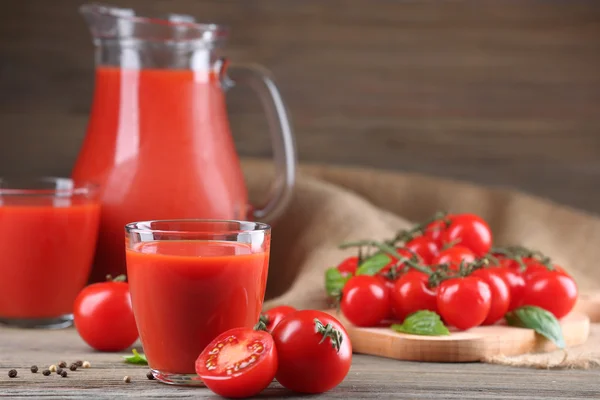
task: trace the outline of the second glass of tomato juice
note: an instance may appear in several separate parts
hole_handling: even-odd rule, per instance
[[[203,385],[195,371],[195,361],[203,349],[217,336],[227,330],[237,327],[253,327],[258,320],[264,299],[269,261],[271,234],[270,226],[262,223],[222,220],[161,220],[129,223],[125,226],[126,244],[126,263],[134,313],[144,351],[153,374],[160,382],[183,385]]]

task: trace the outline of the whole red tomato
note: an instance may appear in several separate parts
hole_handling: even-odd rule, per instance
[[[461,214],[453,216],[449,225],[443,232],[440,241],[445,244],[456,243],[468,248],[477,256],[482,256],[488,253],[492,244],[492,232],[487,222],[477,215],[471,214]]]
[[[398,258],[388,254],[391,260],[377,275],[389,276],[391,270],[395,265],[398,275],[401,275],[402,268],[406,265],[400,262]],[[405,248],[397,248],[396,251],[399,255],[407,259],[416,259],[416,263],[422,263],[423,261],[419,255]]]
[[[443,232],[446,230],[447,226],[454,216],[448,214],[445,218],[435,221],[427,225],[424,232],[424,236],[425,236],[431,239],[440,247],[444,244],[441,242]]]
[[[546,310],[554,314],[556,318],[561,318],[568,314],[573,308],[577,300],[578,290],[576,283],[566,272],[545,269],[541,269],[536,272],[532,273],[525,278],[525,288],[523,298],[523,305],[528,305],[537,306]]]
[[[358,267],[358,263],[359,259],[357,256],[353,256],[345,259],[337,266],[338,271],[342,273],[342,274],[347,273],[353,275],[355,274]]]
[[[273,338],[269,333],[262,331],[257,331],[247,328],[234,328],[223,333],[213,340],[201,353],[195,362],[195,370],[207,387],[215,393],[224,397],[234,398],[251,397],[256,395],[266,388],[274,379],[278,366],[278,359]]]
[[[435,240],[426,236],[419,236],[406,243],[405,248],[411,251],[419,256],[425,264],[430,264],[435,256],[439,253],[439,248]]]
[[[523,298],[525,287],[525,280],[522,274],[516,270],[508,267],[503,267],[501,262],[500,266],[494,268],[496,274],[503,278],[509,289],[510,295],[510,301],[508,311],[511,311],[521,306],[523,302]]]
[[[402,321],[409,315],[417,311],[426,310],[437,312],[437,306],[436,289],[428,287],[428,274],[413,270],[408,272],[397,280],[391,293],[392,303],[392,308],[395,314],[396,318]]]
[[[461,262],[470,263],[475,261],[475,255],[470,249],[460,245],[456,245],[441,251],[437,256],[433,258],[432,265],[448,264],[451,270],[458,270]]]
[[[350,369],[352,357],[352,347],[347,332],[339,321],[330,315],[319,311],[309,310],[302,310],[291,314],[278,324],[272,334],[276,346],[279,359],[279,366],[276,376],[277,381],[288,389],[302,393],[323,393],[333,388],[343,381]]]
[[[491,300],[490,309],[486,318],[481,325],[491,325],[502,319],[509,310],[510,302],[510,291],[503,274],[498,272],[498,268],[487,268],[474,271],[471,275],[482,279],[489,287],[491,294]]]
[[[489,286],[480,278],[472,276],[461,278],[454,278],[443,281],[439,286],[437,296],[437,305],[438,311],[441,317],[445,322],[462,330],[466,330],[481,325],[486,318],[489,312],[491,304],[491,292]]]
[[[74,303],[74,324],[80,336],[88,345],[97,350],[111,352],[124,350],[131,346],[138,338],[138,333],[132,308],[128,282],[121,281],[122,277],[118,277],[113,281],[92,284],[84,288],[78,295]]]
[[[391,305],[390,292],[388,287],[381,278],[365,275],[359,275],[353,277],[347,281],[342,291],[342,296],[340,306],[342,312],[348,321],[357,326],[367,327],[376,325],[391,314]]]
[[[270,309],[262,314],[260,318],[265,325],[268,332],[270,333],[281,320],[287,315],[297,310],[293,307],[285,305],[281,305]]]

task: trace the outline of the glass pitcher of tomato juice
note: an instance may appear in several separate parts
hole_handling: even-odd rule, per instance
[[[256,219],[269,222],[279,216],[288,204],[294,183],[296,158],[293,137],[284,104],[277,88],[265,70],[258,66],[228,66],[228,61],[219,54],[227,37],[227,29],[219,25],[198,23],[189,15],[170,14],[163,18],[152,18],[136,15],[133,10],[86,3],[80,9],[91,31],[96,51],[95,89],[86,136],[72,174],[75,180],[93,181],[101,186],[102,212],[97,250],[91,281],[103,280],[106,275],[125,273],[123,231],[126,223],[137,220],[198,218],[225,219]],[[270,197],[263,207],[249,208],[247,191],[228,122],[224,93],[235,84],[249,85],[256,90],[265,108],[270,128],[277,171]]]

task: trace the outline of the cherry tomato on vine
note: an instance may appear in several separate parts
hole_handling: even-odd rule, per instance
[[[101,351],[114,352],[126,349],[132,345],[138,338],[138,332],[133,312],[128,284],[123,275],[112,280],[94,284],[84,287],[76,298],[74,304],[74,324],[78,333],[85,342],[94,349]]]
[[[569,313],[573,308],[577,300],[578,290],[576,283],[565,271],[551,271],[547,269],[541,269],[525,277],[525,286],[523,298],[523,305],[528,305],[537,306],[551,312],[555,317],[560,319]]]
[[[442,244],[442,235],[446,229],[448,224],[452,220],[453,216],[448,214],[445,218],[432,222],[426,226],[424,233],[424,237],[425,236],[431,239],[441,248]]]
[[[340,306],[341,310],[348,321],[357,326],[367,327],[376,325],[381,321],[389,316],[391,312],[391,304],[390,291],[388,287],[381,278],[375,276],[359,275],[349,279],[342,290],[342,296]]]
[[[277,306],[261,314],[260,320],[264,323],[269,334],[281,320],[287,315],[297,310],[293,307],[285,305],[280,305],[282,306]]]
[[[437,305],[438,311],[441,317],[445,322],[462,330],[466,330],[481,325],[486,318],[489,312],[491,304],[491,292],[489,286],[480,278],[473,276],[461,278],[452,278],[444,281],[439,285],[437,295]]]
[[[346,273],[353,275],[355,274],[358,267],[358,262],[359,260],[357,256],[353,256],[345,259],[337,266],[338,271],[343,274]]]
[[[269,333],[262,331],[256,331],[249,328],[234,328],[223,333],[213,340],[202,352],[197,359],[195,365],[196,372],[208,388],[215,393],[222,396],[232,398],[252,397],[264,390],[273,380],[276,374],[278,366],[278,357],[273,338]]]
[[[350,369],[352,357],[352,346],[347,333],[339,321],[330,315],[323,312],[312,310],[302,310],[288,315],[275,329],[272,335],[276,346],[279,359],[279,366],[275,377],[279,383],[290,390],[302,393],[323,393],[333,388],[343,381]]]
[[[398,263],[398,258],[388,254],[391,260],[378,274],[381,275],[389,275],[390,271],[392,267],[396,266],[398,271],[404,267],[404,263]],[[416,258],[418,264],[423,262],[419,255],[405,248],[399,248],[395,251],[401,256],[408,259]]]
[[[450,223],[441,236],[441,242],[445,244],[455,243],[468,248],[477,256],[482,256],[488,253],[491,248],[492,242],[492,232],[487,222],[477,215],[471,214],[461,214],[453,216]]]
[[[392,308],[397,318],[402,321],[409,315],[417,311],[426,310],[437,312],[437,297],[436,289],[428,287],[428,275],[419,271],[411,270],[397,280],[391,293],[392,301]]]
[[[482,279],[489,287],[491,294],[491,298],[490,309],[486,318],[481,325],[491,325],[503,318],[508,311],[510,303],[510,291],[503,274],[498,272],[498,268],[487,268],[474,271],[471,275]]]
[[[419,256],[425,264],[430,264],[435,256],[438,254],[440,249],[435,240],[426,236],[418,236],[406,243],[405,248],[411,251]]]
[[[521,306],[523,301],[523,297],[525,288],[525,280],[523,276],[519,272],[514,269],[507,267],[502,266],[503,262],[501,260],[500,266],[495,268],[494,269],[496,274],[503,278],[509,290],[510,294],[510,301],[508,311],[511,311]]]
[[[443,250],[432,260],[432,265],[448,264],[452,270],[458,270],[461,262],[470,263],[476,260],[475,254],[469,249],[461,245],[457,245]]]

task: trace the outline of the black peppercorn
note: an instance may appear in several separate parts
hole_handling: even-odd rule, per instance
[[[13,369],[12,369],[8,372],[8,376],[11,378],[15,378],[17,375],[17,370]]]
[[[51,373],[52,372],[48,369],[47,369],[43,371],[42,370],[42,374],[45,376],[49,376]]]
[[[83,361],[79,360],[74,363],[77,367],[82,367],[83,365]]]
[[[62,368],[66,368],[67,367],[67,363],[64,361],[60,361],[58,365],[58,367]]]
[[[67,378],[67,372],[66,370],[62,370],[61,374],[60,372],[61,377],[65,378],[66,376]]]
[[[76,371],[77,369],[77,365],[74,363],[70,365],[69,369],[72,371]]]
[[[61,374],[63,371],[64,370],[60,367],[59,366],[56,370],[56,372],[58,375],[62,375]]]
[[[38,367],[36,365],[32,365],[34,366],[31,366],[31,372],[33,373],[37,373],[38,371]]]
[[[154,380],[155,378],[152,372],[150,371],[148,371],[146,375],[149,380]]]

